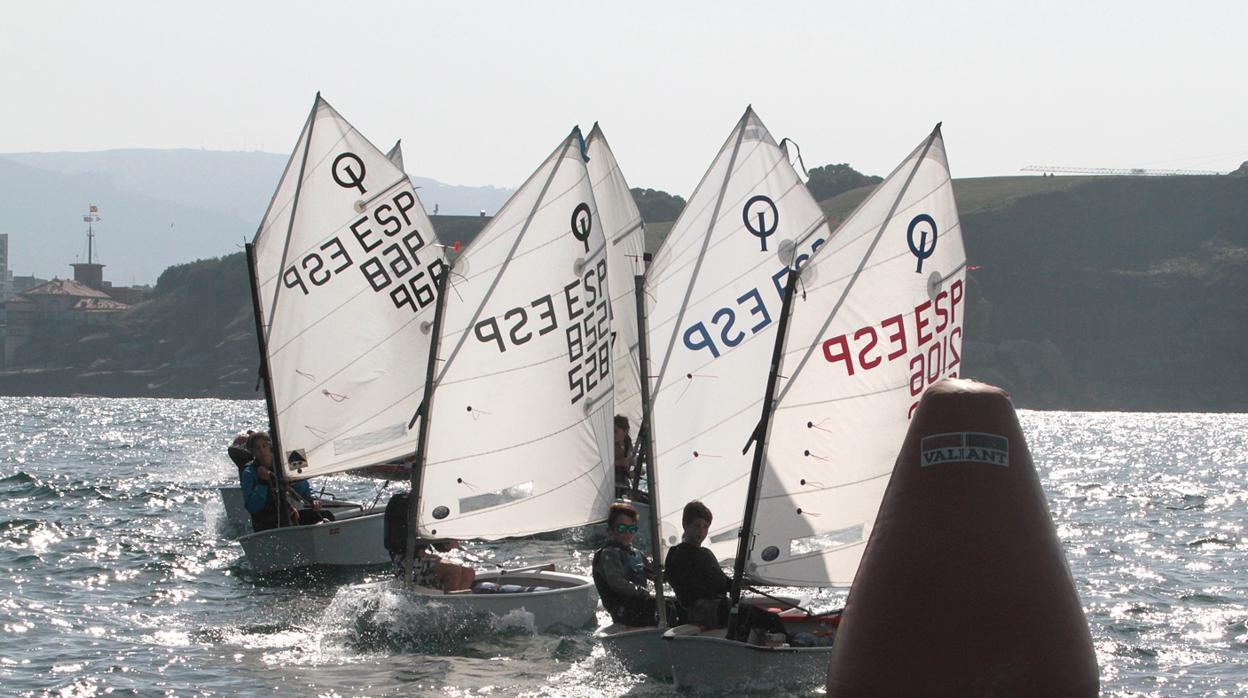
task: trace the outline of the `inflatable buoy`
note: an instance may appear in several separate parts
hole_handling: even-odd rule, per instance
[[[828,667],[828,696],[894,695],[899,696],[1096,696],[1099,689],[1098,670],[1089,628],[1009,395],[999,388],[968,380],[948,379],[931,387],[921,400],[904,441],[874,527],[849,594]]]

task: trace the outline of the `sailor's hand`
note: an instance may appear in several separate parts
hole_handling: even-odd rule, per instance
[[[268,482],[270,475],[270,471],[268,467],[264,465],[258,465],[256,468],[256,474],[257,478],[261,481]]]

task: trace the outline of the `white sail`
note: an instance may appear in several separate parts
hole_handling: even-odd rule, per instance
[[[647,275],[650,351],[655,452],[661,505],[660,522],[665,545],[680,541],[682,506],[698,498],[711,508],[714,518],[707,545],[722,560],[735,556],[752,459],[741,451],[758,422],[788,265],[811,250],[806,240],[828,237],[824,215],[790,165],[785,154],[754,113],[747,108],[653,260]]]
[[[421,477],[418,523],[423,536],[488,539],[523,535],[585,524],[602,518],[614,493],[609,441],[612,399],[606,246],[582,150],[580,130],[574,130],[485,227],[455,263],[446,297],[438,379],[432,399],[428,456]]]
[[[645,272],[643,256],[645,243],[644,224],[627,183],[599,125],[595,124],[587,140],[588,167],[607,245],[612,321],[612,363],[614,375],[615,413],[627,416],[634,429],[641,423],[642,411],[638,349],[638,334],[634,277]]]
[[[965,251],[940,126],[896,168],[809,260],[797,259],[802,275],[792,309],[774,415],[772,419],[746,571],[751,579],[778,585],[849,585],[855,573],[914,409],[927,386],[960,370],[965,290]]]
[[[404,170],[403,156],[401,146],[401,140],[395,142],[394,146],[386,153],[386,156],[400,171]]]
[[[407,176],[319,96],[254,240],[260,311],[265,335],[276,420],[288,477],[303,478],[348,470],[408,455],[415,451],[416,431],[407,427],[421,399],[429,341],[420,324],[432,317],[434,278],[445,267],[441,247]]]

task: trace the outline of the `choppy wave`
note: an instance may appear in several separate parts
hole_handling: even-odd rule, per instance
[[[370,571],[255,578],[241,563],[241,550],[227,536],[216,486],[237,479],[223,449],[232,434],[265,418],[261,403],[210,400],[0,399],[0,493],[7,505],[0,520],[0,671],[3,693],[31,695],[155,694],[398,695],[421,694],[567,695],[670,694],[670,687],[628,674],[581,630],[560,636],[536,634],[524,613],[499,621],[448,613],[436,605],[406,605],[387,589],[385,575]],[[1244,695],[1248,686],[1248,415],[1023,412],[1021,420],[1092,629],[1105,694],[1165,696]],[[474,563],[518,565],[553,560],[585,573],[595,541],[586,531],[555,540],[469,545],[463,554]],[[325,478],[331,491],[371,501],[377,484],[345,478]],[[816,593],[813,605],[831,605],[843,592]]]

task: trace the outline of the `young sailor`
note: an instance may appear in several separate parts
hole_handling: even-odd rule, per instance
[[[664,565],[665,576],[686,614],[686,621],[708,628],[727,627],[731,604],[728,596],[731,586],[731,578],[724,573],[713,553],[702,545],[708,533],[712,520],[712,513],[703,502],[695,500],[686,504],[682,513],[683,541],[669,550]],[[748,639],[750,630],[759,629],[763,632],[786,633],[782,620],[775,614],[755,606],[741,605],[739,612],[744,614],[739,625],[738,639]]]
[[[656,578],[656,571],[651,562],[639,551],[632,546],[632,540],[638,529],[638,513],[632,505],[626,502],[616,502],[610,506],[607,522],[610,540],[595,553],[593,560],[593,580],[603,604],[615,623],[630,626],[651,626],[657,624],[657,610],[654,598],[649,591],[648,582]]]
[[[475,578],[475,570],[470,567],[444,560],[433,551],[447,552],[458,547],[457,541],[449,540],[431,544],[426,541],[418,541],[415,553],[413,576],[413,583],[418,586],[441,590],[445,592],[460,591],[472,588]],[[397,577],[402,578],[407,539],[407,511],[409,496],[407,492],[400,492],[393,495],[387,504],[383,520],[383,543],[391,557],[393,571]]]
[[[676,594],[677,599],[688,615],[689,622],[710,627],[725,627],[728,615],[728,595],[731,585],[731,578],[723,572],[714,554],[708,549],[701,546],[707,535],[713,517],[708,507],[700,501],[694,500],[685,505],[682,515],[683,541],[669,550],[665,560],[665,573],[668,582]]]
[[[240,478],[245,507],[251,515],[253,531],[257,532],[278,527],[279,515],[276,479],[273,468],[272,440],[266,431],[251,433],[246,442],[246,451],[253,455],[253,459],[240,473]],[[291,523],[307,525],[334,518],[328,511],[322,511],[319,499],[315,498],[307,479],[288,484],[288,491],[298,498],[306,508],[295,509],[287,499],[286,506],[290,508]]]

